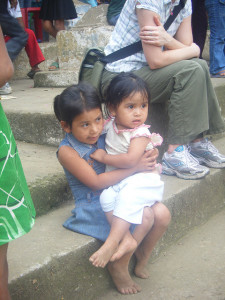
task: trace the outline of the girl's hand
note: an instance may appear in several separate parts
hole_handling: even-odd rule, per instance
[[[91,154],[90,153],[90,157],[99,162],[104,163],[104,158],[107,154],[105,150],[101,149],[97,149],[96,151]]]
[[[156,163],[157,165],[157,160],[159,153],[157,148],[154,148],[154,149],[147,151],[144,154],[140,160],[136,167],[136,172],[140,172],[153,171],[155,168]]]
[[[144,26],[141,30],[140,34],[140,38],[142,41],[144,43],[160,47],[165,46],[169,43],[171,42],[172,38],[166,31],[161,23],[158,18],[158,17],[155,16],[154,19],[156,26]]]

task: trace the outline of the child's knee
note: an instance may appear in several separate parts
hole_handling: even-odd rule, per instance
[[[143,216],[142,221],[143,226],[147,226],[145,227],[150,228],[153,226],[154,222],[154,213],[151,207],[145,207],[143,212]]]
[[[166,229],[168,227],[171,220],[171,215],[169,210],[164,204],[160,203],[159,202],[156,208],[155,206],[154,213],[154,219],[158,226],[163,227]]]

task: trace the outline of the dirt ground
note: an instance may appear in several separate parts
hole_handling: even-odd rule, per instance
[[[166,251],[161,254],[155,261],[149,264],[150,278],[146,280],[134,278],[135,281],[141,285],[142,291],[135,295],[124,296],[112,290],[108,294],[103,296],[100,300],[112,300],[116,299],[131,300],[183,300],[187,299],[200,300],[225,300],[225,209],[212,218],[206,223],[201,226],[196,228],[189,233]]]

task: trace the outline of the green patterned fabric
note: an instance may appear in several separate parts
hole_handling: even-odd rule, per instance
[[[16,144],[9,124],[1,105],[0,103],[0,245],[7,243],[21,236],[30,231],[30,230],[34,224],[35,218],[35,211],[28,187],[26,181],[18,153]]]

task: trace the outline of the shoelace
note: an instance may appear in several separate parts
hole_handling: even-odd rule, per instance
[[[186,160],[187,166],[191,166],[194,167],[198,166],[199,164],[198,160],[190,154],[190,146],[188,145],[189,146],[184,146],[185,156],[187,158]]]
[[[213,152],[214,152],[218,153],[218,149],[210,142],[212,141],[210,141],[207,139],[206,138],[205,142],[202,143],[203,147],[207,149],[212,151]]]

